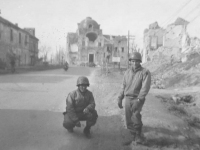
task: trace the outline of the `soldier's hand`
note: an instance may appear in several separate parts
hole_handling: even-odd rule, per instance
[[[141,100],[139,99],[135,100],[134,100],[132,104],[132,108],[131,108],[133,112],[137,111],[141,104]]]
[[[122,103],[122,101],[118,100],[118,106],[121,110],[123,108]]]
[[[75,126],[77,127],[81,127],[81,125],[80,121],[78,121]]]
[[[83,110],[84,114],[88,114],[89,113],[89,109],[87,108],[86,108]]]

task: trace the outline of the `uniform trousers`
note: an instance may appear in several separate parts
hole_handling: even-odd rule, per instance
[[[86,121],[86,125],[87,127],[91,127],[91,126],[95,125],[98,117],[97,111],[95,110],[92,111],[87,114],[82,113],[84,112],[78,113],[76,114],[80,122],[81,121]],[[75,127],[76,123],[72,121],[72,120],[68,114],[66,113],[64,116],[63,127],[65,127],[67,129],[73,129]]]
[[[140,136],[142,129],[143,124],[142,121],[142,116],[140,112],[141,112],[144,102],[145,101],[137,101],[139,100],[135,98],[131,98],[125,97],[125,115],[127,128],[129,129],[132,134],[139,134]]]

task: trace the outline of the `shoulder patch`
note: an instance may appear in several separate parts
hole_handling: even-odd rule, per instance
[[[149,74],[149,70],[145,68],[143,70],[143,75],[147,75],[146,76]]]

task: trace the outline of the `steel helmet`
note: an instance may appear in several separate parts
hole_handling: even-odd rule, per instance
[[[133,52],[129,58],[129,61],[134,60],[140,60],[140,62],[142,62],[142,58],[140,53],[138,52]]]
[[[77,80],[77,86],[81,85],[85,85],[89,86],[89,82],[88,78],[84,76],[80,76]]]

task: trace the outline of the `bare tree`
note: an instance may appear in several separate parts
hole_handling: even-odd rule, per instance
[[[47,47],[46,45],[42,45],[41,47],[40,45],[39,51],[41,58],[42,56],[43,62],[47,62],[48,60],[48,55],[51,50],[51,47]]]
[[[59,48],[56,52],[55,56],[55,60],[56,60],[58,64],[64,64],[65,58],[65,51],[63,47],[59,47]]]
[[[132,50],[132,54],[134,51],[138,51],[138,47],[136,43],[135,45],[134,41],[132,44],[132,49],[131,47]]]

